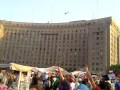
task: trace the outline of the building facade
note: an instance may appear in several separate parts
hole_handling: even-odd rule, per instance
[[[118,46],[117,44],[118,50],[117,48],[118,52],[118,64],[120,64],[120,31],[118,34]]]
[[[0,32],[2,36],[0,38],[0,51],[1,49],[0,56],[0,63],[10,63],[12,62],[26,65],[30,65],[40,67],[46,67],[54,65],[60,66],[68,70],[75,70],[80,68],[87,64],[93,72],[101,72],[106,70],[109,66],[113,64],[117,64],[119,61],[119,49],[118,51],[119,45],[120,45],[118,41],[119,41],[118,33],[120,30],[119,25],[110,17],[106,18],[104,18],[95,20],[91,20],[85,21],[86,20],[80,21],[74,21],[66,23],[30,23],[20,22],[4,21],[0,20]]]

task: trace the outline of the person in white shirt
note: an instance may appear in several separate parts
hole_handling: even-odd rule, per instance
[[[75,88],[75,83],[73,82],[70,83],[71,90],[74,90]]]

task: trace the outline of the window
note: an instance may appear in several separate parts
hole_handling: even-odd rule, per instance
[[[92,63],[92,67],[93,66],[96,64]]]
[[[69,40],[69,33],[67,36],[67,40]]]
[[[71,34],[71,40],[73,40],[73,34]]]
[[[96,45],[99,45],[99,42],[97,42]]]
[[[97,32],[97,35],[99,35],[99,32]]]
[[[99,37],[97,37],[97,40],[99,40]]]
[[[96,65],[99,65],[99,63],[96,63]]]
[[[96,68],[96,71],[99,71],[99,68]]]

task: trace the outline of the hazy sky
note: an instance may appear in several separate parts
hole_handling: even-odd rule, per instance
[[[65,22],[79,20],[86,20],[100,18],[112,16],[120,25],[120,0],[0,0],[0,19],[3,20],[13,21],[28,22],[34,22],[47,23],[48,21],[51,22]],[[65,14],[63,13],[68,12],[70,13]]]

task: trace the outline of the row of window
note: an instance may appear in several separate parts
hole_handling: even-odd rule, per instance
[[[34,31],[33,30],[20,30],[20,29],[16,30],[15,29],[10,29],[10,30],[12,30],[12,32],[6,32],[6,35],[8,35],[8,34],[15,34],[15,35],[17,34],[20,35],[21,33],[23,35],[25,34],[25,35],[28,35],[28,34],[36,34],[37,35],[37,34],[48,34],[51,35],[51,34],[56,35],[57,33],[63,33],[63,34],[66,33],[67,34],[67,33],[79,33],[82,34],[82,33],[87,33],[87,30],[86,29],[77,29],[76,31],[75,29],[70,29],[69,31],[67,28],[66,30],[58,30],[56,29],[56,30],[42,30],[41,28],[40,30],[34,30]],[[9,31],[9,29],[5,29],[6,31]],[[80,32],[81,32],[81,33]]]
[[[103,71],[103,68],[92,68],[92,71]]]
[[[29,27],[41,27],[42,28],[47,27],[45,28],[50,27],[48,28],[52,27],[50,28],[54,27],[52,28],[57,27],[57,28],[60,27],[64,27],[62,28],[67,27],[74,27],[78,26],[76,27],[80,26],[84,26],[87,25],[85,26],[97,24],[99,25],[103,25],[103,23],[100,23],[96,22],[98,23],[94,22],[89,22],[76,24],[64,24],[63,22],[63,25],[59,25],[49,24],[49,21],[48,24],[43,24],[45,25],[40,24],[42,25],[38,24],[27,24],[15,23],[17,24],[13,23],[15,24],[8,22],[3,23],[6,25],[16,26]],[[114,27],[116,27],[115,24]]]
[[[101,63],[95,62],[97,63],[93,62],[92,65],[92,66],[97,65],[95,66],[100,65],[101,65],[102,67],[103,63]]]

